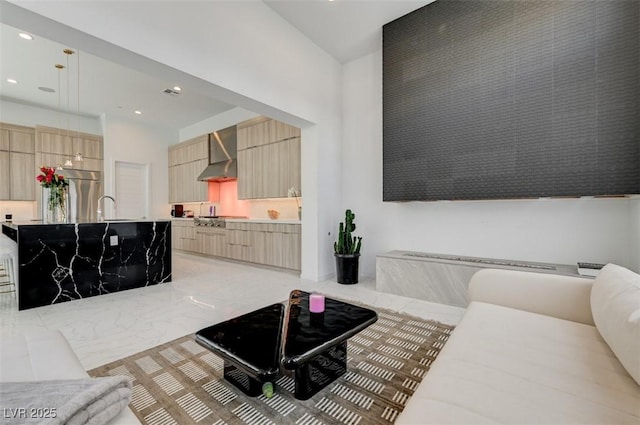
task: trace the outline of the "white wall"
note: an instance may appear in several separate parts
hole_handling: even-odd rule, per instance
[[[184,128],[179,131],[179,139],[176,143],[181,142],[215,131],[225,128],[258,116],[256,113],[241,108],[237,107]]]
[[[569,199],[386,203],[382,201],[382,58],[380,51],[344,65],[343,78],[343,128],[342,207],[353,209],[356,215],[357,233],[363,237],[362,274],[369,275],[375,274],[375,255],[395,249],[569,264],[574,264],[578,261],[599,262],[613,262],[638,270],[640,266],[638,257],[640,236],[640,202],[636,199]]]
[[[143,125],[138,122],[117,117],[106,116],[103,118],[104,124],[104,179],[105,183],[104,195],[114,195],[114,169],[115,161],[122,161],[150,165],[150,177],[149,206],[150,218],[170,218],[170,207],[168,203],[168,146],[175,143],[178,138],[178,130],[172,131],[162,128]],[[106,202],[104,210],[106,217],[113,217],[112,202]]]
[[[221,100],[302,128],[302,188],[305,205],[302,235],[302,276],[314,280],[332,274],[334,269],[331,248],[333,236],[329,235],[341,214],[338,207],[341,189],[340,181],[341,107],[342,66],[261,1],[155,2],[151,8],[148,2],[119,2],[116,8],[111,1],[78,2],[74,1],[11,1],[19,6],[71,27],[59,28],[55,22],[46,21],[10,7],[5,8],[3,22],[44,35],[53,40],[79,46],[83,51],[103,56],[95,47],[101,41],[84,37],[72,29],[81,31],[196,77],[207,84],[199,88],[211,95],[216,94]],[[112,47],[102,45],[112,56],[106,59],[117,60]]]
[[[61,113],[49,109],[32,106],[0,99],[0,121],[7,123],[32,127],[40,125],[58,128],[67,128],[67,113]],[[99,117],[94,118],[85,116],[81,116],[71,113],[69,118],[70,130],[74,131],[78,130],[86,133],[102,135],[101,121]]]

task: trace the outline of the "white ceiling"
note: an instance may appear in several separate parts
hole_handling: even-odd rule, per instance
[[[164,81],[83,52],[68,56],[62,52],[67,46],[36,36],[30,41],[18,37],[19,29],[0,23],[0,56],[2,63],[0,70],[0,98],[7,100],[57,110],[61,109],[60,126],[64,128],[73,127],[78,123],[67,123],[68,111],[75,115],[78,111],[78,67],[80,67],[80,114],[95,117],[105,114],[137,120],[150,124],[173,129],[180,129],[232,108],[233,106],[185,89],[177,97],[162,93],[165,89],[180,85],[180,81]],[[55,64],[63,64],[66,68],[60,72],[60,86],[58,86],[58,71]],[[55,93],[42,92],[38,87],[54,88]],[[18,79],[19,84],[6,82],[8,78]],[[135,115],[134,110],[142,111],[142,115]],[[70,84],[67,90],[67,76]]]
[[[163,90],[181,84],[180,81],[166,81],[83,52],[76,54],[69,57],[63,53],[64,45],[36,36],[31,42],[18,37],[19,29],[0,23],[0,98],[46,108],[96,117],[105,114],[137,120],[149,124],[174,129],[181,129],[232,108],[233,106],[186,88],[177,96],[164,95]],[[339,62],[344,63],[377,50],[380,46],[382,25],[429,3],[433,0],[310,0],[263,0],[266,4]],[[60,72],[60,86],[58,82],[58,70],[53,66],[58,63],[67,66],[67,58],[69,67]],[[67,114],[61,114],[60,125],[68,128]],[[42,86],[57,90],[51,94],[37,89]],[[78,65],[81,69],[79,84],[80,99],[78,109]],[[20,84],[9,84],[6,78],[16,78]],[[143,115],[134,115],[135,110],[141,110]],[[70,83],[67,89],[67,75]]]
[[[262,0],[270,7],[320,47],[340,62],[345,63],[375,51],[381,46],[381,26],[436,0],[337,0],[333,1],[323,0]]]

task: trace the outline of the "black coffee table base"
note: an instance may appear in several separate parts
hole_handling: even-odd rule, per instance
[[[288,375],[293,377],[295,386],[294,395],[296,399],[304,400],[308,399],[346,373],[347,367],[347,340],[326,350],[292,371],[284,371]],[[263,382],[247,374],[226,360],[224,360],[224,378],[248,396],[253,397],[261,395]]]
[[[247,395],[251,397],[259,396],[262,392],[262,387],[263,383],[251,376],[245,373],[226,360],[224,362],[224,378]]]
[[[319,354],[307,362],[297,367],[293,372],[295,384],[295,398],[301,400],[307,400],[321,390],[341,376],[346,373],[347,365],[347,340],[334,346]]]

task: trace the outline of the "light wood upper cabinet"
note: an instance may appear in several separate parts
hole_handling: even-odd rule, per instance
[[[0,123],[0,199],[6,200],[29,201],[35,200],[36,187],[35,148],[35,132],[33,128],[4,123]]]
[[[10,152],[10,188],[12,200],[31,201],[35,200],[36,188],[36,175],[34,172],[34,154],[29,153],[15,152]]]
[[[73,153],[80,153],[86,158],[99,159],[103,159],[103,145],[102,138],[92,137],[86,137],[73,137]]]
[[[72,137],[68,135],[45,132],[38,132],[38,143],[37,150],[40,152],[58,154],[70,157],[73,155],[73,144]],[[49,166],[54,164],[45,164]]]
[[[300,138],[301,132],[299,128],[275,120],[271,120],[269,130],[270,138],[270,142],[275,142],[288,139],[295,138]]]
[[[269,143],[270,138],[269,135],[269,121],[272,121],[267,117],[261,116],[242,122],[237,125],[237,149],[241,150]]]
[[[300,129],[282,122],[261,116],[241,123],[237,125],[238,136],[238,150],[247,149],[253,147],[261,146],[291,138],[300,137]]]
[[[25,130],[14,130],[10,131],[10,150],[14,152],[18,152],[34,154],[35,152],[35,133],[32,128],[28,128]]]
[[[35,154],[35,133],[34,128],[4,123],[0,123],[0,150]]]
[[[36,165],[55,166],[59,164],[63,164],[68,160],[72,160],[73,166],[68,168],[79,170],[103,171],[104,167],[103,154],[103,137],[98,135],[43,126],[36,126],[35,138],[36,140],[35,146],[37,154],[42,154],[35,159],[42,161]],[[75,160],[75,156],[79,152],[83,157],[83,161],[79,161]]]
[[[301,166],[300,129],[281,122],[263,117],[260,117],[238,124],[238,199],[280,198],[288,196],[288,189],[294,187],[300,192],[301,180]]]
[[[10,148],[10,134],[9,130],[4,128],[0,128],[0,151],[8,151]]]
[[[169,146],[168,155],[169,166],[168,171],[169,187],[169,203],[192,202],[208,202],[208,183],[196,180],[208,164],[209,150],[208,135],[203,135],[170,147]]]
[[[7,150],[0,150],[0,200],[11,200],[10,179],[10,152]]]

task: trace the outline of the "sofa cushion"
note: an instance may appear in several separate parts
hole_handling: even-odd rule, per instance
[[[638,384],[640,384],[640,275],[622,267],[612,264],[608,264],[599,273],[594,283],[591,294],[591,302],[592,312],[597,329],[621,363]]]
[[[584,424],[638,424],[640,420],[640,388],[624,369],[594,326],[574,322],[486,303],[472,302],[446,344],[396,422],[402,424],[489,423]]]
[[[43,329],[22,334],[5,337],[0,340],[0,386],[8,382],[21,382],[78,379],[88,378],[88,375],[66,339],[60,331]],[[112,425],[131,425],[140,423],[129,408],[124,408],[116,418],[108,424]]]
[[[0,382],[18,382],[63,379],[79,379],[88,377],[65,337],[58,331],[42,330],[3,338],[0,347]]]

